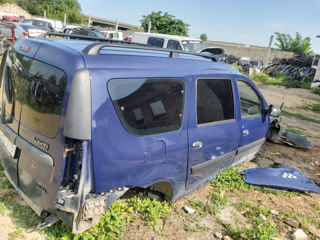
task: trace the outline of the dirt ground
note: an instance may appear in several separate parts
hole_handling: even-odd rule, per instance
[[[249,191],[243,191],[236,189],[232,191],[221,191],[210,185],[206,185],[188,196],[173,204],[172,209],[165,219],[160,219],[158,223],[161,232],[157,232],[151,229],[143,219],[137,217],[133,223],[128,225],[122,239],[186,239],[190,240],[215,239],[214,233],[218,232],[225,236],[229,234],[226,224],[234,228],[240,227],[244,228],[249,227],[252,222],[252,209],[262,207],[274,213],[266,216],[265,221],[275,226],[279,234],[276,239],[287,239],[289,233],[301,227],[308,235],[309,239],[320,239],[320,194],[281,194],[263,193],[257,190]],[[258,166],[267,167],[277,163],[296,168],[303,172],[320,185],[320,124],[301,120],[291,117],[283,117],[281,126],[285,128],[289,125],[299,128],[312,144],[312,148],[308,150],[301,150],[286,145],[282,145],[266,142],[258,156],[258,161],[246,163],[242,168],[249,168]],[[284,102],[284,109],[288,111],[302,114],[320,120],[320,115],[307,110],[298,108],[307,103],[320,103],[320,95],[316,95],[305,89],[286,89],[282,87],[266,85],[259,86],[268,103],[280,105]],[[46,239],[45,235],[40,233],[37,229],[20,227],[19,220],[5,213],[0,215],[0,239]],[[216,193],[223,199],[228,199],[227,203],[215,214],[208,214],[205,207],[193,214],[188,214],[183,211],[183,206],[191,206],[193,202],[200,202],[204,206],[208,204],[211,193]],[[298,226],[292,226],[286,223],[287,219],[293,219],[298,222]],[[262,216],[254,216],[254,220]],[[244,240],[247,236],[241,236]],[[134,220],[135,212],[132,216]]]

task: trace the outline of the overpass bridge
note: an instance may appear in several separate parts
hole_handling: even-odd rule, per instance
[[[105,28],[114,29],[116,28],[117,22],[117,21],[107,19],[89,15],[84,14],[84,16],[90,19],[90,26],[97,26]],[[118,30],[125,31],[132,29],[138,29],[141,27],[139,26],[138,26],[121,22],[118,22]]]

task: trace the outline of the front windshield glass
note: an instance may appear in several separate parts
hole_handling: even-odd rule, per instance
[[[192,53],[197,53],[201,50],[207,47],[205,43],[203,41],[197,40],[184,40],[186,41],[182,41],[182,46],[183,44],[184,51]]]

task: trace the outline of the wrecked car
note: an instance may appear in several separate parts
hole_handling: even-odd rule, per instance
[[[253,159],[266,139],[270,123],[269,115],[275,109],[268,105],[259,90],[251,80],[226,64],[219,63],[209,57],[190,54],[181,51],[131,44],[127,42],[108,43],[66,39],[22,39],[4,54],[1,66],[1,96],[0,153],[6,175],[17,191],[38,215],[46,219],[43,226],[47,226],[60,219],[72,227],[73,233],[80,233],[96,224],[113,202],[131,188],[142,188],[161,193],[169,200],[176,201],[212,180],[220,171],[232,165],[237,165]]]

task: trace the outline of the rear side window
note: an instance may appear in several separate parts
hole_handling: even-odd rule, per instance
[[[150,45],[151,45],[155,46],[160,47],[162,48],[164,43],[164,39],[161,38],[149,37],[147,44]]]
[[[227,79],[198,79],[197,84],[197,124],[203,124],[221,121],[234,119],[234,104],[232,86],[231,80]]]
[[[243,117],[248,117],[262,114],[263,106],[263,102],[261,98],[254,88],[248,83],[244,81],[240,80],[237,81],[237,82],[239,94],[240,95],[241,115]]]
[[[179,42],[174,40],[169,40],[167,46],[168,49],[182,50],[181,46]]]
[[[18,54],[19,53],[10,52],[8,60],[5,78],[6,84],[9,88],[5,91],[7,96],[6,110],[12,114],[14,112],[10,109],[21,110],[17,106],[18,102],[22,104],[20,122],[27,127],[44,135],[52,138],[56,136],[59,127],[61,111],[61,107],[66,87],[66,76],[64,72],[54,67]]]
[[[184,81],[181,79],[154,79],[142,78],[140,79],[116,79],[108,81],[108,90],[114,106],[120,120],[125,128],[131,133],[135,135],[150,135],[172,131],[180,129],[182,123],[184,100]]]

